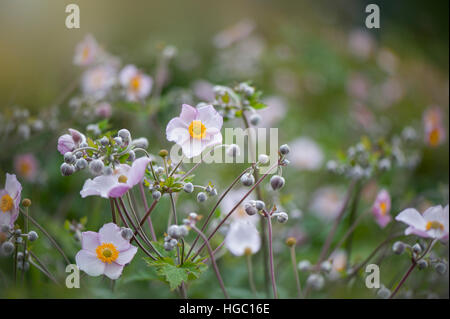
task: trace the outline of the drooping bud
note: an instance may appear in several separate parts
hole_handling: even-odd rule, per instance
[[[286,144],[284,144],[280,146],[279,150],[280,154],[285,155],[289,154],[290,150],[289,146]]]
[[[72,165],[71,164],[63,163],[60,168],[61,172],[63,176],[68,176],[72,175],[75,171],[75,167]]]
[[[243,185],[246,186],[250,186],[254,184],[255,180],[254,176],[251,173],[247,173],[243,175],[240,180]]]
[[[284,186],[285,182],[285,180],[282,176],[276,175],[275,175],[271,177],[270,182],[271,186],[274,191],[280,189]]]
[[[183,190],[188,193],[192,193],[194,190],[194,185],[192,183],[188,182],[189,183],[185,183],[183,187]]]

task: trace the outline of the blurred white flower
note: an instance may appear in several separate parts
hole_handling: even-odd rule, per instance
[[[82,76],[81,83],[81,89],[85,96],[96,99],[101,99],[105,97],[116,81],[116,70],[113,66],[107,65],[99,65],[89,69],[85,71]]]
[[[230,212],[234,207],[244,196],[249,190],[245,188],[234,190],[230,190],[223,200],[220,205],[221,212],[224,216]],[[245,203],[251,200],[255,200],[253,194],[250,194],[242,204],[238,206],[238,207],[233,213],[230,217],[232,223],[236,222],[240,222],[244,221],[249,222],[256,224],[259,219],[259,215],[256,214],[251,216],[246,213],[244,207]]]
[[[300,170],[316,170],[320,169],[323,163],[324,159],[324,155],[322,150],[318,144],[313,140],[307,137],[301,137],[289,143],[291,151],[288,157],[291,162],[292,166]]]
[[[255,225],[252,223],[244,221],[236,221],[230,224],[230,228],[225,238],[225,246],[233,255],[237,256],[241,256],[245,254],[255,254],[260,249],[261,243],[261,239]]]
[[[328,221],[335,219],[339,213],[344,201],[344,195],[341,191],[334,187],[330,186],[326,186],[319,189],[314,193],[312,197],[312,201],[310,206],[310,210],[323,220]]]

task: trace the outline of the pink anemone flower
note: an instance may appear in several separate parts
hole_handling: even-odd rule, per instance
[[[376,222],[378,223],[381,228],[384,228],[391,220],[390,212],[391,206],[391,199],[389,194],[388,191],[387,191],[383,189],[378,193],[374,203],[372,207],[372,213],[374,214]]]
[[[120,73],[119,78],[121,84],[126,90],[126,96],[129,101],[137,101],[141,100],[145,98],[149,95],[152,88],[153,82],[151,77],[143,73],[139,70],[133,65],[126,65]]]
[[[181,147],[183,152],[186,157],[191,158],[199,155],[207,148],[222,143],[222,136],[220,131],[223,124],[223,117],[216,111],[212,105],[208,105],[198,108],[198,109],[186,104],[183,104],[180,116],[172,119],[168,124],[166,130],[166,135],[168,140],[176,143]]]
[[[0,225],[7,225],[13,227],[19,213],[19,208],[21,197],[22,185],[17,181],[16,175],[6,173],[6,180],[4,189],[0,190]]]
[[[422,215],[415,208],[409,208],[404,210],[396,216],[396,220],[404,223],[409,226],[405,231],[405,235],[415,234],[415,235],[426,238],[432,238],[442,240],[448,240],[449,232],[449,207],[448,205],[444,208],[440,205],[428,208]]]
[[[132,166],[125,164],[116,165],[112,175],[104,175],[98,176],[93,179],[87,179],[80,193],[83,198],[89,196],[100,196],[106,198],[115,198],[120,197],[137,184],[141,182],[144,176],[146,168],[150,161],[150,159],[146,157],[141,157],[133,162]]]
[[[22,154],[15,157],[14,162],[14,167],[16,172],[25,179],[29,181],[33,181],[35,180],[38,173],[38,167],[39,165],[37,160],[35,156],[31,153],[25,153],[27,154]]]
[[[121,276],[124,266],[132,261],[137,251],[137,247],[130,244],[129,240],[124,239],[121,234],[121,229],[115,223],[108,223],[101,228],[98,233],[90,231],[81,233],[81,240],[82,248],[75,257],[77,266],[89,275],[94,276],[104,275],[114,280]]]

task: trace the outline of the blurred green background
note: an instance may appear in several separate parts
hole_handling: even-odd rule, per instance
[[[87,229],[96,231],[109,217],[109,203],[99,198],[80,198],[79,192],[87,175],[83,173],[63,178],[58,170],[62,159],[56,148],[56,140],[69,126],[83,130],[92,118],[72,117],[64,91],[79,79],[82,70],[72,64],[75,45],[87,34],[92,34],[105,49],[126,63],[135,64],[153,76],[162,46],[174,45],[178,53],[169,66],[170,75],[162,95],[165,102],[158,106],[155,121],[149,125],[148,114],[126,110],[114,105],[111,123],[114,129],[128,127],[134,136],[144,136],[149,139],[151,153],[171,146],[157,130],[178,114],[181,102],[200,102],[193,93],[193,82],[201,79],[216,84],[230,85],[242,80],[250,80],[268,96],[281,96],[287,101],[287,113],[275,126],[280,127],[280,143],[290,142],[301,136],[310,136],[321,146],[326,160],[335,158],[337,153],[358,142],[363,135],[389,138],[400,133],[406,125],[421,131],[423,111],[431,105],[438,105],[444,114],[444,125],[447,137],[449,96],[448,81],[448,1],[206,1],[130,1],[108,0],[87,1],[0,0],[0,111],[6,114],[17,106],[28,109],[32,116],[38,116],[58,102],[57,124],[50,129],[32,133],[29,139],[1,136],[0,179],[3,183],[5,173],[14,171],[13,159],[16,155],[31,152],[38,158],[43,177],[41,182],[30,183],[23,181],[23,196],[33,199],[31,214],[54,235],[72,260],[80,246],[63,227],[65,221],[88,216]],[[27,274],[25,284],[14,287],[11,281],[11,259],[1,257],[0,265],[0,298],[86,298],[90,297],[149,298],[174,298],[175,294],[157,280],[146,281],[154,275],[139,257],[134,260],[111,294],[109,281],[99,278],[82,277],[82,289],[57,288],[34,268]],[[448,141],[436,148],[421,148],[421,162],[412,170],[394,170],[377,183],[377,187],[387,187],[393,198],[393,216],[412,198],[428,204],[447,204],[449,173]],[[328,228],[308,208],[316,188],[329,185],[345,188],[349,184],[344,178],[334,177],[323,169],[311,172],[287,168],[287,187],[281,194],[288,207],[302,209],[304,219],[292,219],[288,229],[301,231],[307,238],[297,249],[297,259],[316,260]],[[243,20],[248,19],[256,25],[252,35],[261,51],[257,56],[255,70],[235,70],[234,63],[254,48],[245,46],[233,53],[231,48],[219,49],[214,47],[213,38],[219,32]],[[245,259],[233,257],[228,253],[218,261],[231,296],[238,298],[253,297],[248,287]],[[287,230],[277,224],[275,243],[278,247],[276,264],[280,295],[283,299],[296,297],[288,250],[283,244]],[[349,82],[354,74],[363,76],[374,90],[366,106],[377,131],[355,122],[354,98],[349,93]],[[430,269],[415,273],[406,290],[419,299],[432,296],[448,297],[448,274],[442,282]],[[355,233],[352,262],[363,260],[388,233],[377,226],[369,215]],[[317,298],[375,298],[375,293],[364,287],[363,278],[350,285],[330,283],[321,291],[311,295]],[[388,249],[382,265],[382,281],[388,286],[394,284],[408,264],[406,256],[391,256]],[[64,264],[41,233],[41,238],[32,248],[60,278],[64,278]],[[239,172],[239,167],[219,166],[212,170],[201,170],[196,178],[201,181],[213,180],[222,190]],[[372,39],[374,48],[367,60],[355,57],[349,48],[349,36],[356,30],[362,30]],[[216,280],[209,269],[189,290],[189,296],[195,298],[221,297],[220,289],[210,284]],[[364,27],[365,5],[376,2],[381,8],[381,28],[368,30]],[[78,3],[81,13],[81,29],[68,30],[65,26],[65,6],[70,3]],[[393,74],[381,69],[377,56],[384,48],[395,54],[397,63]],[[161,235],[165,229],[169,203],[163,200],[154,215],[157,232]],[[192,209],[206,215],[213,202],[201,206],[182,194],[183,214]],[[400,97],[387,98],[389,91],[382,91],[383,84],[394,87],[391,78],[400,84]],[[255,258],[257,283],[263,297],[260,257],[260,253]],[[360,213],[371,207],[373,198],[369,196],[360,205]],[[440,256],[448,256],[448,247],[438,246]],[[341,226],[337,238],[346,231]]]

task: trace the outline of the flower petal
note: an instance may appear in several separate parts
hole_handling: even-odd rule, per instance
[[[16,208],[18,207],[20,203],[20,199],[22,188],[21,184],[17,181],[16,175],[7,173],[6,176],[5,189],[14,201],[15,205],[15,209]]]
[[[397,215],[395,219],[398,221],[402,222],[419,230],[420,230],[424,231],[426,227],[426,222],[422,215],[415,209],[411,208],[409,208],[404,210]]]
[[[94,178],[93,180],[91,179],[86,180],[82,190],[81,189],[80,194],[84,199],[84,197],[97,195],[105,198],[109,198],[109,192],[115,185],[119,184],[117,178],[113,175],[109,175],[107,176],[103,175]]]
[[[127,184],[132,187],[133,186],[141,182],[145,174],[145,172],[146,168],[150,161],[151,160],[147,157],[141,157],[134,161],[128,173],[128,177]]]
[[[196,120],[198,116],[198,110],[194,107],[191,106],[187,104],[183,104],[182,106],[182,110],[179,117],[181,121],[188,125],[194,120]]]
[[[216,111],[212,105],[207,105],[202,107],[198,108],[198,117],[204,125],[208,128],[216,128],[220,130],[222,127],[223,123],[223,119],[221,115]]]
[[[81,237],[81,241],[82,249],[87,250],[93,252],[95,252],[96,248],[100,245],[99,236],[99,234],[95,232],[89,231],[85,231],[87,232],[82,232]]]
[[[107,277],[114,280],[119,278],[121,276],[124,266],[113,262],[114,263],[109,264],[105,264],[105,268],[104,273]]]
[[[119,256],[118,257],[115,261],[116,263],[121,265],[125,265],[131,262],[137,252],[137,247],[130,245],[131,246],[127,249],[119,252]]]
[[[98,276],[104,273],[105,269],[105,264],[100,260],[99,260],[95,254],[86,250],[82,250],[77,253],[77,254],[75,258],[77,266],[86,273],[91,276]]]
[[[245,252],[246,249],[250,249],[252,253],[256,253],[260,248],[261,243],[261,239],[255,225],[251,223],[238,221],[239,222],[234,222],[230,225],[230,229],[227,234],[225,238],[225,245],[232,254],[236,256],[242,256]]]
[[[120,227],[113,223],[106,223],[99,231],[99,237],[100,243],[111,243],[115,246],[117,250],[121,251],[129,248],[130,244],[129,241],[125,240],[122,236]]]

